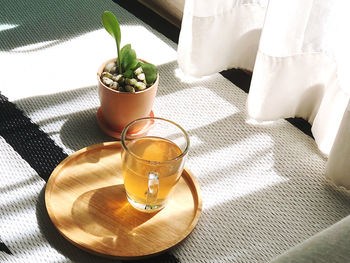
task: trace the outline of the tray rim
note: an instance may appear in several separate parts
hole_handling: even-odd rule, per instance
[[[181,237],[168,247],[157,252],[149,254],[137,256],[119,256],[100,252],[81,245],[85,242],[71,240],[59,227],[61,224],[55,215],[54,210],[49,202],[52,189],[54,188],[56,179],[65,165],[66,165],[77,157],[87,152],[97,150],[101,148],[122,148],[120,141],[112,141],[110,142],[105,142],[88,146],[74,152],[61,161],[52,172],[45,186],[45,206],[51,222],[61,235],[68,241],[75,246],[91,254],[108,258],[123,260],[137,260],[152,257],[163,253],[176,246],[188,237],[191,232],[195,229],[201,215],[202,209],[202,197],[199,184],[193,173],[185,166],[181,176],[185,180],[187,185],[192,183],[193,187],[191,189],[192,194],[196,208],[195,213],[191,222],[183,233]]]

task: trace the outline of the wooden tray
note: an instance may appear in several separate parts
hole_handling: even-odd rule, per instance
[[[179,182],[170,196],[167,206],[161,211],[154,213],[147,213],[139,212],[130,205],[126,199],[121,172],[121,160],[120,156],[121,146],[119,142],[109,142],[84,148],[71,155],[58,165],[51,175],[46,186],[45,195],[45,200],[48,213],[53,223],[62,235],[69,241],[80,248],[94,254],[120,259],[138,259],[162,253],[180,242],[189,235],[196,225],[201,214],[202,202],[198,184],[191,172],[185,169]]]

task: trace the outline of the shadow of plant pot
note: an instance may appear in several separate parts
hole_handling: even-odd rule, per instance
[[[151,87],[144,90],[133,93],[125,92],[121,92],[108,87],[103,83],[100,78],[104,68],[109,62],[116,61],[116,57],[103,63],[98,70],[97,74],[98,84],[98,88],[100,103],[100,107],[98,111],[98,119],[100,127],[108,134],[114,137],[119,137],[122,130],[127,124],[136,119],[151,116],[153,115],[152,108],[157,91],[159,80],[159,73],[155,82]]]

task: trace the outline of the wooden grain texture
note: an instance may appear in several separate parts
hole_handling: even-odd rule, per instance
[[[78,247],[94,254],[121,259],[136,259],[154,255],[161,253],[176,245],[189,235],[196,225],[201,214],[202,204],[199,186],[191,172],[185,169],[179,182],[170,195],[168,205],[162,210],[155,213],[144,213],[136,210],[127,201],[121,173],[121,160],[120,156],[121,146],[119,142],[109,142],[84,148],[70,156],[57,166],[50,177],[45,190],[45,200],[48,213],[54,225],[66,239]]]

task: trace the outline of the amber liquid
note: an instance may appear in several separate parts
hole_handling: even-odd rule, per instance
[[[179,158],[179,160],[172,160],[182,154],[182,150],[175,144],[168,140],[156,137],[146,137],[144,138],[136,139],[128,143],[129,151],[133,153],[136,157],[124,151],[123,156],[123,163],[122,168],[123,172],[124,184],[128,197],[137,203],[145,205],[152,205],[162,206],[164,203],[169,193],[179,180],[183,167],[183,158]],[[157,198],[149,204],[149,200],[147,200],[149,173],[157,173],[159,177],[159,185]]]

